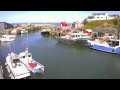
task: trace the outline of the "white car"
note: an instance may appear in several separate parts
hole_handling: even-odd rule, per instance
[[[113,34],[110,34],[106,37],[109,37],[111,39],[115,37]]]

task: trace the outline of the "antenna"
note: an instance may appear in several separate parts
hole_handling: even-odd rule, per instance
[[[27,46],[26,50],[28,51],[28,31],[27,34]]]
[[[10,53],[11,51],[11,45],[9,46],[10,48]]]
[[[15,52],[15,40],[14,42],[14,54]]]

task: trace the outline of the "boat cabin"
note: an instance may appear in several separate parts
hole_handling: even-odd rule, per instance
[[[1,38],[6,39],[10,39],[8,40],[13,39],[14,39],[14,37],[6,36],[1,36]]]
[[[120,46],[120,40],[114,40],[110,39],[112,40],[107,40],[108,45],[113,46],[111,47]]]
[[[70,38],[90,38],[90,35],[86,34],[82,33],[84,32],[79,32],[75,31],[69,34],[70,36]]]
[[[16,54],[12,53],[10,54],[12,55],[8,54],[11,56],[11,64],[14,69],[18,64],[20,61],[19,62],[19,58]]]

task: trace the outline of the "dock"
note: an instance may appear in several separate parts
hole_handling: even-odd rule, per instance
[[[3,75],[3,71],[2,64],[0,61],[0,79],[4,79]]]

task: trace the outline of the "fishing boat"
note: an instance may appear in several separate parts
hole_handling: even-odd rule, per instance
[[[0,37],[0,41],[4,42],[4,41],[8,42],[6,41],[14,41],[16,36],[14,35],[1,35]]]
[[[95,41],[89,40],[88,39],[88,43],[89,47],[93,49],[102,51],[111,53],[120,54],[120,40],[118,39],[112,39],[106,40],[98,39],[93,40]]]
[[[12,52],[9,54],[8,55],[6,58],[6,63],[5,64],[8,72],[9,72],[11,80],[12,79],[22,79],[26,78],[30,76],[30,72],[29,71],[25,66],[20,60],[18,56],[18,55],[13,52]]]
[[[32,53],[29,53],[28,48],[28,43],[26,42],[24,43],[26,46],[26,50],[23,52],[19,53],[19,55],[18,55],[20,59],[20,60],[31,72],[35,73],[39,73],[44,74],[44,66],[32,58]],[[28,42],[28,32],[27,34],[27,40]]]
[[[81,31],[75,31],[71,32],[64,36],[59,36],[55,38],[59,41],[58,42],[70,44],[74,44],[87,45],[87,40],[91,40],[92,38],[92,36],[87,34],[88,33],[84,33]]]
[[[36,61],[32,58],[32,54],[28,52],[28,49],[26,49],[25,52],[22,52],[19,54],[20,60],[31,72],[36,73],[40,73],[44,74],[44,66]]]
[[[44,34],[50,35],[48,34],[50,34],[50,30],[48,29],[42,29],[41,32],[41,34],[45,35]]]
[[[22,34],[28,33],[28,30],[23,29],[20,31],[21,33]]]

